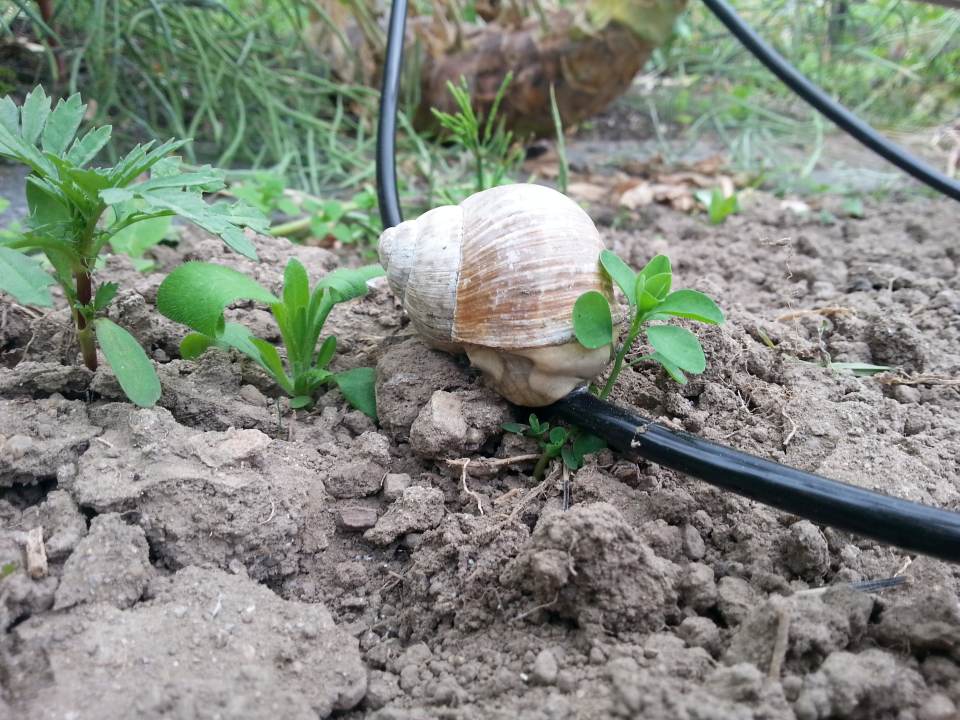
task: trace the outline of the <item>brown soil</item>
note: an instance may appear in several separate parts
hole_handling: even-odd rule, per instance
[[[292,413],[262,374],[238,357],[213,350],[196,363],[173,359],[182,331],[151,311],[160,275],[137,276],[122,258],[111,258],[107,272],[126,281],[112,313],[144,342],[157,360],[164,392],[157,409],[137,409],[124,402],[110,371],[77,368],[65,309],[38,316],[6,301],[0,308],[0,564],[17,563],[0,584],[0,717],[7,718],[362,718],[888,718],[926,720],[956,717],[960,699],[960,576],[956,568],[799,520],[650,464],[627,462],[604,450],[572,477],[572,508],[563,513],[559,472],[537,487],[529,462],[489,469],[451,465],[448,458],[520,455],[533,448],[498,427],[514,411],[486,389],[463,361],[424,348],[413,336],[383,282],[365,299],[337,309],[329,323],[341,339],[338,366],[377,365],[380,425],[349,409],[333,390],[310,412]],[[729,318],[724,327],[701,330],[710,369],[682,388],[648,365],[627,371],[614,399],[662,421],[765,457],[914,500],[960,510],[960,389],[944,381],[960,376],[960,281],[957,245],[960,207],[948,201],[911,200],[867,205],[865,219],[848,218],[827,199],[836,221],[826,225],[817,211],[798,216],[770,196],[756,193],[722,226],[655,206],[601,229],[609,245],[636,266],[658,251],[673,257],[676,281],[718,297]],[[326,251],[263,238],[258,266],[228,254],[217,241],[188,234],[177,251],[158,250],[161,270],[192,257],[230,263],[276,288],[287,256],[298,255],[317,276],[339,262]],[[895,385],[821,367],[826,359],[891,364],[918,383]],[[34,579],[26,572],[23,549],[29,530],[42,526],[50,574]],[[877,595],[851,590],[850,582],[894,576],[900,570],[909,582]],[[269,339],[268,315],[260,308],[231,309]]]

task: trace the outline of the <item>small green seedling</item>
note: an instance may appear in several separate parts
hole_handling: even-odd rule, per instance
[[[0,155],[28,166],[26,196],[29,212],[25,230],[0,240],[0,289],[23,304],[49,307],[54,303],[48,286],[60,284],[73,312],[78,342],[85,366],[94,371],[98,366],[97,344],[128,398],[138,406],[154,405],[162,391],[153,365],[134,337],[103,314],[119,290],[115,282],[95,283],[98,255],[119,236],[123,242],[125,230],[152,227],[143,223],[168,223],[171,216],[179,216],[221,237],[230,248],[255,260],[254,246],[242,228],[267,231],[266,219],[257,211],[242,204],[206,203],[202,194],[223,188],[222,174],[208,167],[184,174],[178,159],[168,155],[188,141],[174,139],[158,145],[138,146],[111,168],[89,168],[89,164],[110,140],[111,126],[96,127],[77,138],[86,107],[76,93],[51,109],[51,101],[40,86],[30,93],[20,108],[8,96],[0,100]],[[30,253],[44,254],[54,273],[50,275]],[[149,170],[151,178],[137,182]]]
[[[339,269],[322,278],[311,293],[306,269],[297,259],[290,259],[285,270],[282,298],[278,298],[242,273],[227,267],[205,262],[188,262],[175,269],[160,285],[157,295],[157,308],[163,315],[194,330],[183,338],[180,346],[181,356],[186,359],[196,358],[212,346],[235,348],[252,359],[268,373],[291,399],[291,408],[307,408],[313,405],[316,393],[321,386],[335,383],[350,404],[376,420],[374,385],[375,377],[373,368],[359,368],[335,373],[326,369],[336,350],[336,336],[328,336],[318,345],[324,323],[335,305],[365,295],[368,290],[367,280],[383,275],[381,266],[372,265],[354,269]],[[286,368],[277,349],[272,344],[254,336],[243,325],[225,321],[223,313],[227,305],[242,299],[252,300],[269,304],[280,333],[286,353]]]
[[[238,183],[231,184],[229,191],[237,198],[260,210],[264,214],[268,216],[278,211],[291,217],[299,213],[298,204],[285,194],[285,182],[283,176],[273,172],[256,172],[248,179]]]
[[[284,211],[290,215],[306,215],[272,227],[270,232],[274,235],[295,238],[308,235],[321,240],[333,240],[342,244],[373,245],[383,230],[376,209],[378,200],[372,187],[366,187],[348,200],[324,199],[308,196],[304,196],[300,204],[294,208],[292,212]]]
[[[0,568],[0,580],[4,579],[15,572],[18,566],[16,562],[12,561],[4,564]]]
[[[721,224],[732,214],[738,213],[740,209],[738,197],[735,192],[729,196],[725,196],[722,190],[716,188],[712,190],[701,190],[694,194],[696,198],[707,210],[709,219],[712,224]]]
[[[462,76],[459,87],[448,81],[447,86],[458,108],[457,114],[450,114],[431,108],[432,112],[441,126],[450,132],[453,140],[473,155],[475,179],[474,192],[496,187],[504,182],[509,171],[516,167],[522,158],[522,148],[515,145],[512,132],[505,129],[505,118],[496,119],[499,108],[508,86],[512,80],[512,73],[508,73],[499,87],[488,116],[485,121],[474,112],[466,79]]]
[[[535,413],[528,417],[529,426],[518,423],[506,423],[501,426],[505,431],[536,439],[541,449],[541,455],[534,469],[534,478],[539,481],[543,479],[546,469],[551,461],[559,456],[570,470],[576,470],[582,467],[585,456],[607,447],[605,441],[597,436],[582,433],[578,429],[555,426],[551,428],[550,423],[541,423]]]
[[[667,324],[648,324],[673,317],[690,319],[709,324],[722,324],[725,318],[713,300],[702,293],[687,289],[671,291],[672,273],[669,257],[657,255],[637,274],[613,252],[604,249],[600,256],[600,263],[606,273],[623,292],[630,305],[630,324],[625,340],[615,353],[613,369],[599,396],[604,399],[609,395],[623,367],[625,359],[643,328],[653,352],[636,358],[631,365],[647,360],[658,362],[673,379],[682,384],[687,383],[684,373],[699,374],[706,369],[706,360],[698,338],[683,327]],[[606,297],[598,291],[590,291],[578,297],[573,310],[573,323],[576,339],[587,348],[595,349],[614,343],[612,311]]]

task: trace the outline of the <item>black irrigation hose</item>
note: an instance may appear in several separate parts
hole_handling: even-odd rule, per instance
[[[876,493],[772,462],[686,434],[674,431],[596,397],[584,390],[577,390],[548,408],[550,413],[606,439],[610,447],[632,458],[643,458],[812,521],[868,537],[908,550],[960,563],[960,514]],[[395,171],[395,126],[407,0],[393,0],[381,99],[377,149],[377,176],[381,218],[385,228],[402,222]]]
[[[600,399],[585,390],[576,390],[550,408],[553,415],[605,439],[611,447],[627,457],[642,458],[698,478],[716,486],[818,523],[894,545],[906,550],[956,562],[960,560],[960,514],[896,498],[805,472],[713,443],[689,434],[672,430]]]
[[[402,220],[396,171],[396,154],[395,150],[396,120],[399,96],[406,16],[407,0],[393,0],[389,22],[379,112],[379,119],[376,152],[376,165],[378,204],[383,227],[388,228],[399,224]]]
[[[725,0],[703,0],[704,3],[738,40],[748,50],[787,86],[809,104],[862,144],[921,182],[951,198],[960,201],[960,182],[937,170],[880,134],[872,127],[836,101],[802,74],[742,20]]]

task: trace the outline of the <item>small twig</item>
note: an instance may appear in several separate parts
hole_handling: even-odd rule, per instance
[[[828,307],[802,310],[798,310],[786,313],[776,318],[775,321],[782,322],[796,319],[800,317],[815,315],[813,316],[832,317],[850,315],[855,314],[853,310],[849,308],[837,306],[832,306]]]
[[[476,459],[462,458],[445,461],[450,465],[457,466],[463,466],[464,463],[472,463],[479,467],[488,468],[494,468],[517,463],[537,460],[541,456],[538,454],[526,454],[504,458],[482,458]]]
[[[876,377],[877,381],[882,384],[891,385],[928,385],[951,386],[960,386],[960,378],[928,374],[923,374],[911,376],[903,376],[884,374]]]
[[[781,408],[780,413],[783,418],[790,423],[791,428],[789,432],[783,440],[783,449],[786,450],[790,442],[791,442],[797,431],[797,426],[783,408]]]
[[[770,665],[768,671],[768,678],[772,680],[779,680],[788,648],[790,621],[790,614],[786,608],[780,607],[777,609],[778,621]]]
[[[561,462],[562,469],[563,489],[563,501],[562,506],[564,513],[570,508],[570,481],[569,470],[565,462]]]
[[[550,607],[557,603],[559,596],[559,592],[558,590],[553,600],[547,603],[536,606],[520,614],[514,618],[514,622],[519,621],[539,611]]]
[[[913,557],[908,556],[894,575],[894,577],[903,576],[912,563],[913,561]]]
[[[461,468],[461,484],[464,492],[473,498],[476,502],[479,514],[482,516],[484,513],[482,506],[482,499],[480,495],[468,487],[467,480],[468,467],[469,467],[471,460],[467,458],[463,458],[455,461],[446,461],[452,465],[459,465]]]
[[[211,619],[214,619],[218,616],[222,609],[223,593],[218,593],[217,599],[216,603],[214,607],[211,611]]]

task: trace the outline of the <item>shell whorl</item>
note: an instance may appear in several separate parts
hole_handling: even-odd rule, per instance
[[[554,189],[530,184],[517,184],[498,187],[472,195],[457,206],[439,207],[383,233],[378,250],[392,290],[401,300],[416,330],[434,345],[448,349],[469,345],[508,349],[541,347],[569,342],[573,337],[571,313],[576,300],[582,293],[595,289],[612,298],[611,286],[599,267],[599,253],[604,247],[592,220],[576,203]]]

